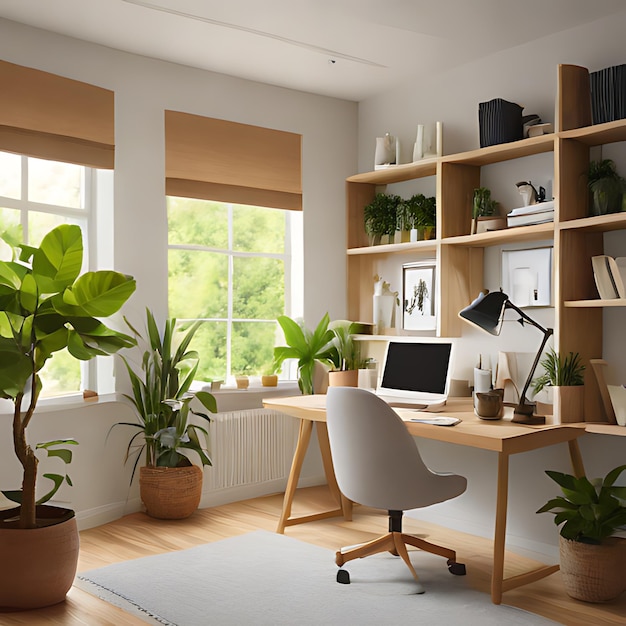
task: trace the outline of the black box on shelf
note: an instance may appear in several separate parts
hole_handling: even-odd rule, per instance
[[[593,124],[608,122],[626,118],[626,64],[614,66],[590,73],[592,120]]]
[[[484,147],[519,140],[523,138],[523,127],[522,114],[523,108],[515,103],[509,102],[500,98],[497,98],[487,102],[479,103],[479,117],[480,147]]]

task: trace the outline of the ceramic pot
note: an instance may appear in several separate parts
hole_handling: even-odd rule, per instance
[[[248,376],[237,376],[236,379],[236,384],[238,389],[247,389],[249,386],[249,380]]]
[[[358,370],[346,370],[342,371],[328,371],[328,386],[358,387]]]
[[[8,521],[19,513],[19,508],[2,511],[0,518],[0,553],[2,557],[0,564],[0,608],[33,609],[50,606],[64,601],[67,593],[71,587],[76,573],[79,553],[79,535],[73,510],[40,504],[37,508],[37,522],[47,525],[32,529],[17,529]]]
[[[584,386],[553,386],[553,423],[557,424],[581,422],[584,421]]]
[[[276,387],[278,384],[278,376],[275,374],[271,375],[262,375],[261,379],[262,385],[262,386],[267,387]]]
[[[182,519],[190,516],[198,507],[202,493],[203,470],[195,465],[184,467],[156,467],[144,466],[140,467],[140,496],[149,516],[160,519]]]

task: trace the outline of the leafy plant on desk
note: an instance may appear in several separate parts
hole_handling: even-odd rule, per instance
[[[547,386],[580,386],[584,384],[584,376],[585,366],[581,362],[579,354],[570,352],[567,356],[563,357],[552,348],[541,362],[545,372],[533,381],[533,390],[536,395],[538,393]]]

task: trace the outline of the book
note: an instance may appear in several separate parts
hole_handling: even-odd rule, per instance
[[[550,210],[554,210],[554,200],[549,200],[551,201],[542,202],[521,207],[514,209],[507,214],[507,217],[511,217],[521,215],[526,215],[534,213],[544,212]]]
[[[545,223],[554,221],[554,209],[550,210],[508,217],[507,218],[507,223],[508,227]]]
[[[624,257],[620,257],[620,264],[619,266],[613,257],[606,255],[598,255],[591,258],[595,282],[601,299],[607,299],[626,298],[626,290],[624,286],[624,281],[620,270],[620,265],[626,269],[626,262],[621,262]]]

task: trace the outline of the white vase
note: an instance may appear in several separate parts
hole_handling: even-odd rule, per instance
[[[376,334],[383,334],[385,329],[391,327],[393,311],[393,307],[395,298],[393,295],[373,295],[373,320]]]
[[[424,155],[424,125],[417,125],[417,130],[416,141],[414,145],[413,156],[413,161],[417,161],[422,159]]]

